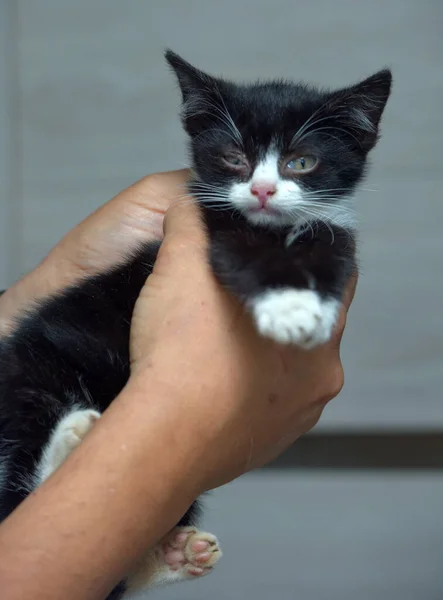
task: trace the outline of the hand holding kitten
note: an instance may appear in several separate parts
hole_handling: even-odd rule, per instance
[[[121,192],[111,200],[99,208],[65,235],[36,268],[13,285],[0,298],[0,334],[7,332],[11,327],[13,319],[32,305],[33,300],[39,300],[76,283],[83,278],[106,270],[111,266],[120,262],[142,242],[147,242],[161,238],[163,217],[171,203],[175,202],[183,195],[189,176],[188,169],[174,171],[149,175]]]
[[[219,449],[206,458],[221,460],[210,468],[213,478],[200,484],[206,488],[219,485],[244,471],[271,460],[317,422],[327,401],[340,391],[343,379],[338,346],[356,281],[351,283],[333,340],[308,353],[293,347],[279,347],[258,335],[252,321],[233,297],[217,284],[206,259],[206,239],[195,208],[178,202],[188,178],[187,170],[149,176],[125,190],[69,232],[38,267],[9,289],[0,299],[0,321],[6,329],[13,318],[37,299],[102,270],[117,261],[140,242],[161,237],[163,216],[172,203],[166,222],[166,238],[154,270],[137,303],[132,325],[132,378],[139,388],[146,384],[148,397],[152,371],[145,366],[154,354],[162,370],[157,376],[168,378],[169,385],[177,387],[190,405],[183,410],[183,417],[199,436],[206,436],[205,448],[219,436]],[[222,398],[223,402],[207,401],[207,396]],[[197,388],[206,390],[202,397],[196,393]],[[254,452],[248,447],[253,438]],[[226,443],[237,438],[237,445]]]
[[[236,301],[217,284],[207,263],[205,251],[206,238],[195,207],[183,204],[170,209],[166,222],[166,237],[155,267],[137,302],[131,329],[131,375],[127,385],[76,450],[74,461],[68,459],[36,494],[30,495],[0,527],[0,547],[7,548],[2,554],[2,579],[12,599],[32,593],[35,598],[67,597],[73,590],[84,597],[96,597],[90,583],[93,579],[102,594],[127,573],[130,563],[171,528],[195,497],[273,459],[318,420],[327,401],[339,392],[344,380],[338,347],[356,282],[350,283],[333,340],[307,353],[293,346],[282,348],[258,334],[251,319]],[[187,171],[151,176],[127,189],[71,231],[38,267],[0,298],[0,316],[6,331],[14,319],[33,302],[116,262],[128,248],[128,242],[159,238],[164,211],[179,196],[178,189],[187,179]],[[97,552],[98,542],[107,539],[107,553]],[[52,506],[50,533],[45,523],[48,506]],[[58,557],[48,563],[47,555]],[[26,581],[19,575],[27,571]]]
[[[35,578],[24,583],[36,598],[36,579],[41,583],[45,600],[68,596],[75,573],[82,572],[85,584],[95,579],[99,591],[118,583],[108,599],[208,574],[222,555],[216,536],[195,529],[201,505],[199,495],[275,458],[317,422],[326,403],[340,391],[344,376],[339,354],[340,338],[355,285],[358,235],[352,196],[366,174],[368,155],[378,141],[380,120],[391,90],[392,74],[386,68],[358,83],[338,90],[322,90],[305,84],[279,80],[238,84],[203,72],[169,50],[165,57],[176,76],[182,96],[181,119],[188,136],[191,171],[150,176],[122,193],[67,235],[38,268],[0,298],[0,333],[11,333],[0,340],[0,383],[2,451],[7,470],[0,496],[0,511],[9,518],[1,528],[9,561],[2,569],[21,564],[20,573],[38,568]],[[59,559],[41,571],[35,547],[43,558],[51,554]],[[38,516],[52,506],[50,531]],[[106,554],[95,551],[106,531]],[[159,243],[164,215],[168,208],[163,245]],[[76,577],[76,595],[86,598],[87,589],[79,589]],[[69,523],[62,506],[69,502]],[[168,540],[158,541],[169,530]]]
[[[338,394],[343,384],[343,372],[338,351],[348,309],[355,290],[356,278],[349,285],[337,328],[331,341],[308,352],[293,346],[281,346],[259,334],[253,320],[236,300],[218,284],[207,261],[207,241],[196,206],[180,203],[169,210],[165,222],[165,237],[154,268],[136,303],[131,330],[131,381],[148,396],[153,376],[163,378],[162,383],[180,392],[180,405],[174,403],[169,410],[183,413],[183,425],[200,443],[202,455],[202,492],[225,483],[247,471],[269,462],[316,424],[327,402]]]

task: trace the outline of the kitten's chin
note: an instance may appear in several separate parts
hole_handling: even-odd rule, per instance
[[[267,227],[283,227],[288,226],[292,224],[292,220],[288,216],[283,213],[275,211],[257,210],[252,209],[242,211],[247,220],[252,224]]]

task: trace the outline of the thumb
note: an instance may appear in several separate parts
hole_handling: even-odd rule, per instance
[[[163,224],[164,236],[157,260],[156,265],[166,260],[169,265],[173,264],[190,267],[191,262],[195,264],[196,260],[202,264],[207,265],[207,235],[206,228],[197,204],[193,201],[186,200],[186,201],[177,202],[168,209]]]
[[[138,298],[132,318],[130,348],[132,372],[143,363],[148,351],[160,340],[165,339],[167,332],[187,331],[194,321],[189,318],[195,311],[202,292],[208,289],[208,280],[212,281],[212,274],[208,263],[206,249],[206,232],[197,204],[187,201],[175,204],[169,208],[164,220],[164,237],[152,271]]]
[[[164,238],[166,242],[170,237],[183,237],[183,239],[193,239],[196,243],[206,244],[207,238],[205,228],[199,208],[194,200],[190,201],[188,200],[176,202],[169,208],[163,222]]]

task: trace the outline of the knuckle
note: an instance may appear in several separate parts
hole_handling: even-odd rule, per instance
[[[310,414],[309,418],[306,420],[305,427],[305,432],[308,432],[312,430],[318,423],[322,415],[323,410],[323,406],[314,412]]]
[[[333,339],[331,340],[332,348],[339,349],[344,332],[346,324],[346,312],[343,308],[339,313],[339,317],[334,331]]]
[[[340,394],[343,388],[344,384],[344,371],[340,361],[331,371],[329,375],[325,380],[325,388],[321,396],[321,403],[326,404],[331,400]]]

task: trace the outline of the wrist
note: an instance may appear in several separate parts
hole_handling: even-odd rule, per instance
[[[161,411],[163,389],[153,384],[148,397],[130,383],[113,402],[76,450],[40,488],[37,494],[32,494],[1,524],[0,545],[7,549],[5,560],[0,566],[0,578],[13,598],[31,597],[48,598],[73,597],[74,585],[76,598],[95,598],[113,586],[129,572],[140,557],[163,538],[180,520],[199,493],[194,458],[196,454],[181,440],[174,412]],[[19,576],[23,569],[31,576],[24,580]],[[47,556],[58,557],[48,562]],[[84,575],[78,581],[78,572]]]
[[[202,492],[204,488],[205,456],[208,444],[202,434],[201,418],[193,418],[192,402],[198,399],[195,388],[192,392],[188,389],[181,388],[173,382],[144,372],[143,375],[131,376],[126,386],[106,412],[120,411],[121,418],[127,421],[123,427],[135,439],[140,440],[140,459],[148,468],[152,460],[161,474],[166,488],[171,488],[171,492],[180,496],[186,506],[192,503]]]

